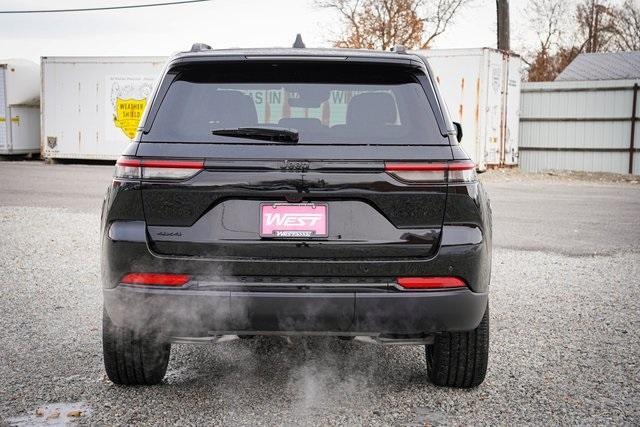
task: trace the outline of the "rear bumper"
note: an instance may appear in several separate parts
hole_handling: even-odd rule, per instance
[[[381,278],[439,276],[451,276],[463,279],[473,292],[483,293],[488,291],[491,259],[490,250],[486,240],[476,242],[474,233],[460,237],[447,232],[451,227],[443,227],[443,241],[437,253],[432,257],[393,258],[373,260],[367,258],[355,259],[301,259],[229,258],[221,257],[213,259],[197,257],[164,256],[153,253],[146,243],[144,222],[132,222],[127,223],[127,236],[113,235],[111,239],[107,234],[103,235],[102,248],[102,284],[105,289],[116,287],[123,276],[131,272],[166,272],[188,274],[194,277],[214,278],[223,276],[238,277],[242,276],[255,277],[263,276],[280,277],[342,277]],[[376,252],[374,246],[367,251],[369,255]]]
[[[165,335],[198,337],[211,335],[235,333],[291,333],[361,335],[413,335],[430,334],[446,331],[460,331],[473,329],[479,324],[487,305],[487,293],[474,293],[468,289],[416,292],[382,291],[253,291],[145,288],[119,285],[114,288],[104,290],[105,309],[115,324],[136,330],[151,329]]]

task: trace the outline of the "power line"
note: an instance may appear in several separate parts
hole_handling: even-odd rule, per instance
[[[113,6],[104,7],[86,8],[64,9],[33,10],[16,10],[0,11],[0,14],[19,14],[42,13],[80,12],[95,11],[141,8],[162,6],[177,5],[191,3],[207,2],[212,0],[183,0],[181,1],[174,1],[163,3],[154,3],[133,5]]]

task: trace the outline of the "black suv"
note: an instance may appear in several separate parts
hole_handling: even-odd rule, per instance
[[[397,49],[393,52],[306,48],[219,50],[196,44],[191,51],[175,55],[167,63],[144,114],[138,134],[116,165],[114,179],[107,192],[102,213],[103,348],[106,373],[117,384],[155,384],[164,379],[172,343],[198,343],[265,335],[326,335],[385,344],[425,345],[427,374],[434,384],[458,387],[477,387],[486,375],[489,336],[488,297],[491,260],[491,217],[487,195],[475,176],[475,166],[458,143],[462,135],[460,124],[451,122],[425,58]]]

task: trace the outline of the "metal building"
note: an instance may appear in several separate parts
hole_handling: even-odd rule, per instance
[[[640,51],[606,54],[581,54],[554,82],[523,83],[522,87],[519,148],[521,169],[528,171],[538,171],[551,169],[640,174],[640,140],[637,129],[638,113],[638,89],[640,82]]]
[[[621,52],[593,53],[586,53],[580,54],[556,77],[555,81],[583,81],[606,80],[626,80],[638,78],[640,74],[640,52],[632,51],[623,51]]]

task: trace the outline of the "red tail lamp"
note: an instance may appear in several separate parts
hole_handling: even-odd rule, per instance
[[[189,275],[181,274],[171,274],[149,273],[129,273],[122,278],[120,282],[126,284],[161,286],[178,287],[188,283],[191,278]]]
[[[149,159],[131,158],[122,156],[117,160],[114,177],[126,179],[167,179],[178,180],[190,178],[204,169],[204,160],[185,160],[163,159]]]
[[[443,289],[462,288],[467,286],[463,280],[456,277],[401,277],[397,279],[397,284],[404,289],[417,290],[432,290]]]
[[[476,180],[475,169],[475,164],[470,161],[467,160],[463,161],[439,162],[425,162],[427,163],[411,162],[393,163],[389,162],[385,163],[385,171],[389,174],[403,181],[418,183],[462,182],[472,182]]]

